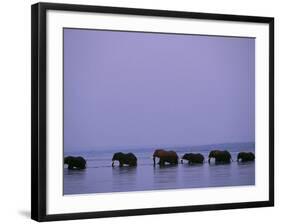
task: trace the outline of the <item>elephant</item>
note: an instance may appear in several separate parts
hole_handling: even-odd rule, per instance
[[[198,164],[202,164],[204,161],[204,156],[202,154],[198,153],[187,153],[185,154],[184,154],[181,160],[181,163],[183,163],[183,160],[187,160],[188,162],[188,164],[194,164],[192,163]]]
[[[174,151],[167,151],[162,149],[158,149],[154,151],[153,158],[154,165],[155,167],[156,159],[154,158],[158,157],[159,159],[158,165],[159,164],[161,166],[165,165],[165,161],[166,162],[170,164],[178,164],[178,156],[176,152]]]
[[[119,166],[121,167],[125,164],[131,167],[136,166],[137,166],[137,157],[132,153],[126,153],[118,152],[114,154],[112,158],[112,167],[114,167],[114,161],[118,160],[119,162]]]
[[[226,150],[223,151],[219,150],[213,150],[209,153],[209,157],[208,162],[210,163],[211,158],[215,158],[215,162],[218,163],[231,163],[229,162],[233,161],[231,157],[231,154]]]
[[[254,161],[255,159],[255,157],[254,153],[250,152],[239,152],[237,156],[237,162],[243,162]]]
[[[64,158],[64,164],[67,164],[68,165],[68,169],[72,170],[74,169],[81,170],[86,168],[86,160],[82,157],[80,156],[76,157],[70,156],[68,156]]]

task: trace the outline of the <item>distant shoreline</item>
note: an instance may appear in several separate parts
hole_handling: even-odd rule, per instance
[[[82,149],[82,148],[74,150],[66,150],[64,147],[64,154],[68,154],[81,152],[85,153],[94,152],[104,152],[109,151],[107,152],[118,151],[122,151],[126,152],[130,151],[134,152],[143,151],[148,151],[154,149],[160,148],[167,149],[173,149],[181,151],[184,150],[190,151],[191,150],[197,151],[198,150],[202,151],[202,148],[209,148],[205,150],[207,150],[211,148],[217,149],[224,148],[229,148],[229,150],[233,150],[231,148],[241,147],[241,150],[247,150],[247,148],[255,148],[255,142],[239,142],[235,143],[217,143],[213,144],[195,145],[189,145],[183,146],[185,145],[171,146],[162,146],[154,146],[145,146],[135,147],[137,146],[131,147],[128,146],[124,147],[120,147],[120,146],[109,148],[110,147],[100,148],[90,148],[92,147]]]

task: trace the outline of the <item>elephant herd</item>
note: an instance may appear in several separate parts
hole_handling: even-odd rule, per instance
[[[162,149],[156,149],[153,154],[153,165],[156,166],[156,158],[158,158],[158,162],[159,166],[163,166],[167,163],[173,165],[178,164],[179,158],[175,151],[169,151]],[[118,152],[113,155],[112,160],[112,167],[114,167],[114,162],[117,161],[119,162],[119,166],[121,167],[125,165],[132,167],[137,166],[137,157],[132,153],[126,153]],[[234,161],[229,151],[225,150],[213,150],[209,152],[208,159],[209,164],[213,159],[216,164],[226,164]],[[64,158],[64,164],[68,164],[68,169],[76,169],[81,170],[86,168],[86,160],[82,157],[77,157],[69,156]],[[180,160],[182,164],[185,159],[188,164],[203,164],[205,159],[203,155],[199,153],[185,153]],[[245,162],[254,161],[255,157],[254,153],[250,152],[239,152],[237,156],[237,162]]]
[[[155,164],[156,157],[160,159],[159,160],[158,164],[161,166],[166,164],[164,163],[174,164],[178,164],[179,157],[175,151],[168,151],[160,149],[154,151],[153,158],[154,166]],[[214,160],[216,164],[224,164],[229,163],[233,161],[232,157],[229,151],[225,150],[213,150],[209,152],[208,161],[208,163],[210,163],[212,158]],[[181,159],[182,164],[184,159],[185,160],[190,164],[203,164],[205,159],[203,155],[199,153],[187,153],[183,155]],[[255,157],[254,153],[250,152],[239,152],[237,156],[237,162],[245,162],[254,161]]]

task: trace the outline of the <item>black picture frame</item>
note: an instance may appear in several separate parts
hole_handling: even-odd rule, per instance
[[[94,218],[124,216],[170,213],[228,209],[248,208],[274,206],[274,18],[268,17],[263,17],[219,14],[171,11],[130,8],[109,7],[84,5],[43,3],[32,4],[31,23],[32,28],[31,33],[32,40],[31,57],[32,61],[31,68],[32,85],[31,90],[32,95],[31,116],[32,137],[31,144],[32,153],[31,154],[31,178],[31,218],[37,221],[47,221]],[[58,10],[82,12],[95,12],[119,14],[129,15],[156,16],[180,18],[187,18],[211,20],[249,22],[269,24],[269,115],[269,195],[269,201],[264,201],[204,205],[188,206],[166,207],[143,209],[117,210],[111,211],[93,212],[62,214],[54,214],[50,215],[46,213],[46,129],[47,127],[46,106],[46,14],[47,10]]]

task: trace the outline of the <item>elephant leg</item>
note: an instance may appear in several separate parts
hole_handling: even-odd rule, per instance
[[[123,163],[121,162],[119,162],[119,167],[123,167]]]
[[[160,157],[159,160],[157,164],[160,165],[161,165],[162,161],[162,159]]]
[[[131,167],[136,166],[136,162],[130,162],[129,165]]]
[[[160,158],[159,163],[160,167],[161,166],[165,165],[165,161],[164,160]]]
[[[69,163],[68,168],[70,170],[72,170],[74,168],[72,164],[71,166]]]

